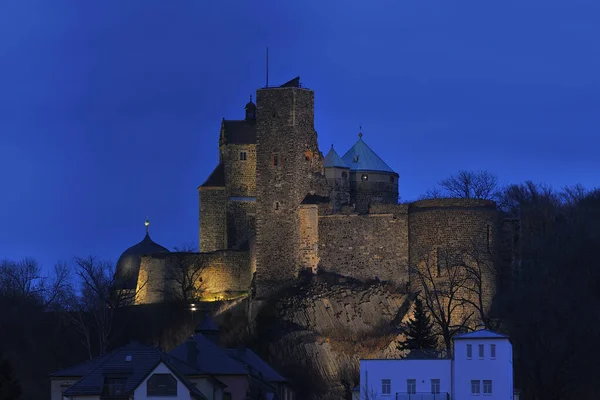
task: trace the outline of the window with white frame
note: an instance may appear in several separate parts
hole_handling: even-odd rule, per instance
[[[490,344],[490,357],[493,359],[497,358],[496,357],[496,345],[494,344]]]
[[[479,395],[480,393],[480,381],[478,380],[471,380],[471,394],[474,395]]]
[[[472,346],[471,344],[467,344],[466,346],[467,354],[467,358],[470,359],[472,358]]]
[[[479,358],[482,359],[484,358],[484,346],[483,344],[479,344],[478,346],[479,350]]]
[[[245,151],[241,151],[243,152],[240,152],[240,160],[244,161],[247,160],[247,153]]]
[[[483,394],[486,395],[491,395],[492,393],[492,381],[490,380],[483,380]]]
[[[440,379],[431,379],[431,393],[434,394],[440,394]]]
[[[382,392],[381,390],[382,395],[391,395],[391,380],[389,379],[382,379]]]
[[[407,393],[410,394],[416,394],[416,379],[407,379]]]

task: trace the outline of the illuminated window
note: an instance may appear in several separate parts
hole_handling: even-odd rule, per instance
[[[431,394],[440,394],[440,379],[431,379]]]
[[[390,395],[391,393],[391,380],[389,379],[382,379],[382,395]]]
[[[497,358],[496,357],[496,345],[494,344],[490,344],[490,357],[493,359]]]
[[[467,344],[466,346],[467,352],[467,358],[470,359],[472,358],[472,346],[471,344]]]
[[[247,160],[247,154],[244,150],[244,152],[240,152],[240,160],[244,161]]]
[[[177,380],[170,374],[154,374],[148,379],[147,384],[147,396],[177,396]]]
[[[368,176],[367,174],[363,174],[361,177],[361,180],[364,181],[368,181]]]
[[[479,357],[480,359],[484,358],[484,346],[485,345],[481,344],[477,347],[479,347]]]
[[[471,380],[471,394],[474,395],[479,395],[480,393],[480,381],[478,380]]]
[[[407,379],[407,393],[410,394],[416,394],[416,379]]]
[[[491,395],[492,393],[492,381],[490,380],[483,380],[483,394],[486,395]]]

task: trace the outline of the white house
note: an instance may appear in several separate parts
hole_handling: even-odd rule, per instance
[[[407,400],[459,400],[468,399],[473,400],[474,396],[484,396],[483,399],[496,400],[518,400],[514,395],[513,379],[512,346],[507,336],[485,329],[454,336],[454,358],[442,358],[368,359],[360,361],[360,400],[386,399]]]

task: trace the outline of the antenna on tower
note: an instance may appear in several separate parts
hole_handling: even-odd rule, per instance
[[[266,49],[266,86],[264,87],[268,88],[268,46]]]

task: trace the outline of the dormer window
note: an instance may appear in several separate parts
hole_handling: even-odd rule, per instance
[[[359,157],[360,156],[356,155],[353,157],[353,162],[356,163],[358,163]]]
[[[125,396],[127,380],[127,378],[123,377],[106,377],[104,380],[104,384],[102,390],[102,395],[106,397],[116,397]]]

